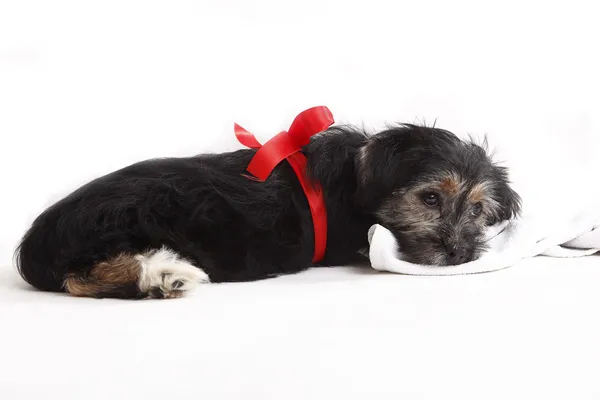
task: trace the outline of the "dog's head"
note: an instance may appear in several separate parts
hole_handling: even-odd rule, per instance
[[[453,265],[477,259],[486,246],[483,240],[485,227],[513,217],[520,213],[520,197],[510,188],[506,169],[494,164],[482,146],[461,140],[453,134],[444,130],[411,125],[402,125],[371,137],[357,153],[355,162],[358,181],[357,202],[374,214],[379,223],[392,231],[399,243],[402,252],[408,261],[422,264],[439,265]]]

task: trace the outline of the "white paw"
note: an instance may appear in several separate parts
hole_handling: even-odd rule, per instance
[[[202,283],[206,283],[210,282],[208,275],[201,269],[196,267],[186,260],[181,258],[178,254],[164,247],[157,251],[153,251],[145,254],[136,255],[136,259],[140,262],[141,272],[138,284],[140,290],[150,298],[174,298],[182,296]]]

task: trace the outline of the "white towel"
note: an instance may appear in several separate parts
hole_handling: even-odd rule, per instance
[[[591,255],[600,251],[600,206],[583,208],[559,219],[555,216],[532,217],[504,222],[489,229],[486,235],[489,248],[479,259],[465,264],[445,267],[413,264],[403,260],[401,251],[393,234],[381,225],[373,225],[369,231],[369,255],[372,267],[377,270],[412,275],[452,275],[488,272],[502,269],[512,266],[522,259],[542,255],[553,257],[578,257]]]

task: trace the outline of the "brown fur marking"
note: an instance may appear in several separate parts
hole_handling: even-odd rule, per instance
[[[454,196],[459,192],[461,185],[461,181],[455,176],[448,176],[441,181],[439,187],[441,191],[445,194],[449,196]]]
[[[468,195],[468,201],[472,203],[476,203],[481,202],[487,197],[487,187],[485,184],[477,183],[471,190]]]
[[[64,282],[65,290],[72,295],[82,297],[103,297],[126,285],[131,286],[137,284],[141,271],[140,263],[133,256],[122,254],[110,260],[95,265],[90,271],[86,277],[71,275],[66,278]]]

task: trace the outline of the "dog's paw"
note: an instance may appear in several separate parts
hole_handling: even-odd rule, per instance
[[[202,283],[207,283],[210,281],[208,275],[201,269],[196,267],[186,260],[180,258],[178,254],[166,248],[143,255],[139,255],[135,258],[140,262],[141,270],[140,278],[138,284],[141,292],[146,294],[147,298],[176,298],[181,297]]]

